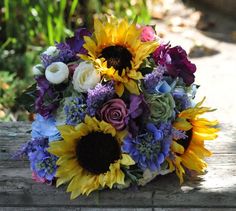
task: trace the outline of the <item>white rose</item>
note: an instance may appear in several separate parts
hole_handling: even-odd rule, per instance
[[[49,56],[54,56],[58,55],[59,51],[55,46],[51,46],[47,48],[48,49],[41,54],[45,54]]]
[[[59,84],[63,82],[67,79],[68,79],[69,73],[69,69],[66,64],[65,64],[61,62],[53,62],[53,63],[49,65],[46,69],[45,73],[46,79],[50,82],[54,84]]]
[[[44,66],[42,64],[39,64],[35,65],[32,69],[33,74],[36,76],[44,75],[44,70],[45,72]]]
[[[101,80],[101,76],[100,75],[94,68],[92,64],[85,62],[81,62],[78,67],[77,66],[74,72],[73,79],[73,81],[72,82],[75,90],[79,92],[87,92],[87,90],[94,88],[99,81]]]

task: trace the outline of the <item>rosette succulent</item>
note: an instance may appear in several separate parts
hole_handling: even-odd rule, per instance
[[[145,97],[150,109],[151,114],[150,115],[150,120],[155,123],[166,122],[172,118],[174,114],[175,102],[171,94],[169,93],[165,93],[167,94],[147,94]]]

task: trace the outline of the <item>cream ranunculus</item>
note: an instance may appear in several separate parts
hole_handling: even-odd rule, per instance
[[[101,77],[97,70],[95,69],[94,68],[92,64],[87,62],[81,62],[78,67],[77,66],[73,75],[73,83],[72,81],[75,90],[79,92],[86,92],[90,89],[94,88],[99,81],[100,83]]]
[[[45,75],[46,79],[50,82],[54,84],[59,84],[63,82],[67,79],[68,79],[69,73],[69,69],[66,64],[65,64],[61,62],[54,62],[46,68]]]

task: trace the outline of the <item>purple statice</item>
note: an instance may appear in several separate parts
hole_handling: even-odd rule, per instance
[[[64,107],[64,112],[66,116],[66,124],[69,125],[76,125],[81,122],[82,122],[85,116],[86,104],[85,104],[83,99],[79,97],[70,97],[66,99]]]
[[[54,56],[46,54],[47,53],[42,53],[40,56],[41,63],[42,63],[45,68],[49,66],[51,63],[60,61],[58,55]]]
[[[162,80],[163,76],[164,72],[165,74],[166,69],[165,67],[160,65],[161,66],[158,66],[155,70],[154,69],[152,73],[146,74],[143,81],[144,85],[144,87],[147,91],[151,92],[155,90],[155,88],[160,81]]]
[[[132,95],[134,94],[130,95],[130,103],[129,108],[127,122],[128,120],[128,128],[129,132],[132,136],[136,136],[141,128],[145,126],[147,120],[150,114],[149,106],[148,106],[147,102],[146,102],[143,94],[137,95]]]
[[[38,145],[36,146],[47,147],[48,145],[48,140],[49,139],[45,138],[39,137],[41,138],[33,138],[29,141],[26,143],[22,145],[21,146],[14,154],[13,157],[13,159],[18,159],[24,156],[27,156],[29,152],[30,152],[34,150],[34,146]]]
[[[66,63],[67,63],[74,60],[75,58],[75,53],[70,47],[67,43],[57,43],[56,46],[59,51],[58,57],[59,61]]]
[[[172,138],[175,140],[186,139],[187,137],[186,133],[184,132],[186,131],[182,131],[175,128],[172,128],[171,135],[172,133]]]
[[[172,78],[176,78],[179,77],[183,79],[184,83],[188,86],[189,86],[193,83],[195,78],[194,74],[196,70],[196,65],[192,63],[188,60],[186,51],[181,47],[179,46],[172,47],[168,44],[164,45],[160,45],[153,54],[153,57],[157,65],[162,65],[166,66],[168,75],[172,77]]]
[[[49,118],[51,117],[53,112],[58,108],[60,100],[60,93],[56,91],[53,87],[53,85],[49,83],[49,81],[44,77],[46,76],[38,76],[40,77],[36,77],[37,85],[37,97],[35,101],[35,107],[36,113],[38,113],[44,117],[45,118]]]
[[[87,106],[87,113],[91,116],[95,116],[95,115],[98,110],[104,103],[113,98],[115,93],[114,86],[113,82],[109,82],[105,84],[104,85],[100,83],[96,85],[94,89],[92,89],[88,90],[88,94],[86,102]]]
[[[140,134],[133,138],[129,135],[124,139],[124,142],[122,146],[122,151],[129,154],[137,164],[142,170],[149,169],[152,171],[156,171],[160,170],[161,165],[165,160],[169,153],[171,141],[171,139],[167,138],[166,138],[165,134],[162,130],[157,128],[154,124],[150,123],[149,122],[146,126],[145,130]]]

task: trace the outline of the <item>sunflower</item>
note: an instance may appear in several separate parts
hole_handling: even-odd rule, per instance
[[[135,23],[130,24],[124,19],[120,21],[114,18],[110,17],[102,23],[98,18],[94,18],[94,36],[90,37],[84,37],[85,42],[84,47],[88,51],[88,55],[80,55],[82,59],[87,60],[92,62],[97,70],[103,75],[106,80],[115,80],[115,85],[116,93],[121,97],[125,88],[131,93],[138,95],[139,93],[138,85],[135,81],[143,78],[142,73],[138,70],[144,59],[146,58],[157,48],[158,44],[156,41],[142,42],[140,38],[141,30],[137,28]]]
[[[135,163],[129,155],[121,153],[120,145],[125,133],[117,133],[115,129],[109,124],[103,121],[98,121],[97,119],[86,116],[84,122],[79,124],[75,127],[67,125],[59,126],[58,128],[64,140],[60,141],[51,142],[48,151],[53,154],[59,157],[57,162],[58,168],[56,173],[57,181],[57,187],[65,183],[70,182],[67,188],[67,192],[71,192],[71,200],[82,194],[88,194],[93,191],[107,186],[111,189],[114,184],[119,184],[124,185],[124,178],[125,176],[121,169],[121,165],[128,167],[129,166]]]
[[[219,123],[216,121],[210,121],[204,118],[199,118],[199,116],[207,112],[215,111],[207,107],[201,107],[201,106],[205,99],[201,100],[195,107],[182,111],[178,116],[177,120],[173,124],[174,128],[181,130],[186,132],[187,137],[179,140],[173,140],[171,147],[171,150],[174,154],[174,158],[172,161],[176,169],[176,173],[180,179],[180,183],[183,183],[183,175],[185,172],[184,167],[191,170],[194,170],[199,173],[205,172],[204,171],[207,166],[207,163],[203,159],[207,157],[211,156],[212,153],[204,147],[204,140],[212,140],[218,137],[216,133],[220,130],[214,127]]]

